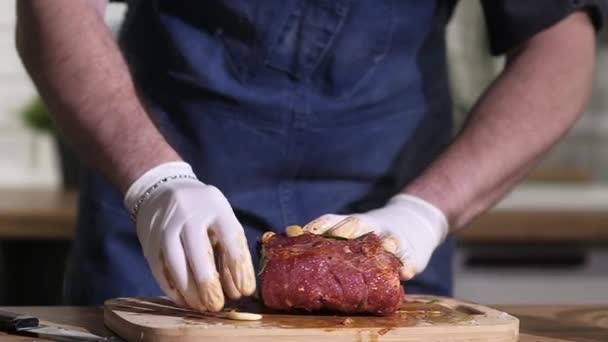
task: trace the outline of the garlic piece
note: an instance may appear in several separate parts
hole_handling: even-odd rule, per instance
[[[286,228],[286,235],[289,237],[293,237],[298,236],[303,234],[303,230],[301,226],[297,225],[291,225]]]
[[[233,320],[244,321],[254,321],[261,320],[263,316],[259,314],[243,312],[239,312],[232,310],[234,311],[230,311],[226,313],[226,318]]]
[[[267,241],[275,235],[275,233],[271,231],[268,231],[264,233],[261,238],[262,242],[266,242]]]

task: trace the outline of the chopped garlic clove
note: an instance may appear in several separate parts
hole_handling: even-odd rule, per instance
[[[254,321],[261,320],[263,316],[259,314],[242,312],[233,311],[229,311],[226,315],[226,318],[233,320],[246,321]]]
[[[286,235],[289,237],[293,237],[298,236],[303,234],[303,230],[301,226],[297,225],[291,225],[286,228]]]
[[[267,241],[275,235],[275,233],[271,231],[268,231],[263,234],[261,239],[263,243]]]

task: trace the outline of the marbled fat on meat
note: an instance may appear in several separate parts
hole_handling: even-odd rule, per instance
[[[371,233],[354,240],[341,240],[309,234],[292,237],[276,235],[262,243],[263,251],[262,295],[265,306],[278,310],[301,309],[311,311],[325,309],[345,313],[369,313],[382,316],[393,314],[399,309],[404,297],[404,293],[400,283],[399,275],[400,261],[394,256],[383,249],[381,242],[377,235]]]

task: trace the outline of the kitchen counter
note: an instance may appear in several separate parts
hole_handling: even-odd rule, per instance
[[[599,183],[566,184],[544,183],[525,183],[518,186],[504,198],[491,210],[481,215],[458,233],[459,240],[469,242],[574,242],[608,242],[608,185]]]
[[[74,234],[77,202],[77,192],[45,190],[3,189],[0,192],[0,239],[37,240],[71,240]]]
[[[553,305],[551,306],[497,306],[498,309],[511,313],[520,319],[520,342],[569,341],[608,341],[608,306],[567,306]],[[102,308],[68,307],[4,307],[0,310],[10,311],[37,316],[43,320],[64,326],[85,330],[100,335],[107,336],[110,332],[103,326],[103,312]],[[0,333],[0,342],[17,341],[33,341],[32,338],[13,336]]]
[[[568,185],[546,183],[542,184],[522,184],[507,196],[493,209],[479,217],[457,234],[460,241],[475,242],[501,241],[552,242],[566,241],[595,242],[608,242],[608,185],[592,184],[572,184]],[[0,239],[43,240],[71,240],[74,234],[77,200],[77,193],[48,190],[14,190],[0,189]]]

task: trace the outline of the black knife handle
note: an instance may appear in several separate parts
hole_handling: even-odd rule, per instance
[[[0,330],[10,332],[14,332],[29,328],[39,327],[39,319],[35,317],[31,316],[13,313],[0,310]]]

